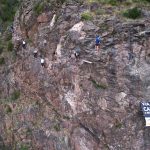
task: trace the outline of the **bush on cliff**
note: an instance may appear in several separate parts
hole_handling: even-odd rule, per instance
[[[3,22],[12,22],[13,21],[17,6],[18,6],[19,2],[18,0],[1,0],[0,3],[0,18],[2,21]]]
[[[131,19],[136,19],[140,17],[142,13],[141,14],[141,10],[136,7],[134,7],[134,8],[126,10],[123,14],[123,16],[124,16]]]

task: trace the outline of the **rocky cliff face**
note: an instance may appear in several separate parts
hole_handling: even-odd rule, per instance
[[[150,39],[148,34],[150,25],[148,11],[144,10],[142,19],[132,20],[127,20],[117,14],[112,15],[112,12],[122,10],[122,6],[118,7],[106,6],[105,11],[106,15],[94,15],[92,21],[82,21],[81,14],[90,9],[93,13],[96,10],[105,6],[98,3],[90,3],[92,5],[82,4],[77,1],[68,1],[63,4],[51,6],[39,15],[35,14],[33,7],[37,1],[30,1],[24,0],[19,11],[17,12],[14,23],[13,41],[15,48],[15,61],[10,56],[6,66],[1,67],[1,82],[0,131],[0,135],[1,147],[8,149],[55,150],[103,150],[107,149],[114,150],[146,150],[150,149],[149,140],[149,128],[144,128],[144,118],[139,115],[139,102],[142,100],[148,100],[150,95],[150,77],[150,50]],[[95,51],[95,35],[98,34],[102,37],[102,42],[100,52]],[[77,60],[74,56],[74,51],[80,47],[80,56]],[[46,62],[45,67],[40,66],[40,58],[44,58]],[[23,39],[27,42],[25,49],[20,43]],[[34,50],[38,50],[38,55],[35,59],[33,55]]]

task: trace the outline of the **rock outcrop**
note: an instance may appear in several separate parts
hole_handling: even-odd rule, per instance
[[[22,4],[23,11],[17,12],[14,24],[13,42],[16,48],[16,62],[8,61],[7,68],[0,79],[2,95],[1,93],[2,104],[0,107],[0,145],[10,146],[14,149],[18,149],[24,147],[34,150],[103,150],[107,149],[114,150],[146,150],[150,149],[149,140],[149,128],[144,128],[144,120],[139,114],[139,102],[142,100],[148,100],[150,95],[149,75],[150,73],[150,50],[149,26],[150,28],[149,16],[133,21],[126,21],[117,16],[105,15],[95,15],[92,21],[82,21],[81,14],[89,8],[84,4],[74,1],[69,1],[58,7],[57,11],[46,10],[43,14],[36,16],[33,11],[34,1],[30,6],[29,1],[25,0]],[[102,36],[102,40],[100,52],[95,51],[95,35],[98,34]],[[81,50],[79,59],[74,58],[74,51],[78,46]],[[44,58],[46,62],[45,67],[40,66],[40,58]],[[94,11],[101,6],[93,4],[90,11]],[[23,38],[26,42],[26,48],[22,48],[22,45],[16,41],[22,42]],[[34,50],[38,50],[38,55],[35,59],[33,55]],[[18,96],[14,102],[11,97],[17,95],[17,91],[19,91]],[[106,11],[110,11],[109,7]]]

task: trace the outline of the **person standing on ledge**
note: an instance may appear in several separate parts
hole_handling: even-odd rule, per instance
[[[47,44],[47,40],[45,38],[43,42],[44,46],[48,45]]]
[[[99,35],[96,35],[95,43],[95,47],[98,52],[99,52],[101,39]]]

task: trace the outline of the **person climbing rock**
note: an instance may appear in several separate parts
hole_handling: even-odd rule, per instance
[[[26,47],[26,43],[23,39],[22,43],[22,47],[25,48]]]
[[[34,50],[33,54],[35,58],[37,58],[38,52],[37,50]]]
[[[47,40],[45,38],[43,42],[44,46],[48,45],[47,44]]]
[[[95,41],[95,47],[98,52],[100,48],[100,45],[101,39],[99,35],[97,35]]]
[[[15,41],[14,49],[17,50],[18,50],[21,45],[22,47],[22,42],[18,36]]]
[[[41,66],[44,67],[45,65],[45,61],[42,57],[41,59]]]
[[[130,52],[128,52],[128,56],[129,54],[128,59],[130,61],[134,59],[134,55],[132,51]]]
[[[79,46],[77,46],[77,48],[75,50],[74,54],[76,58],[79,58],[81,50]]]

